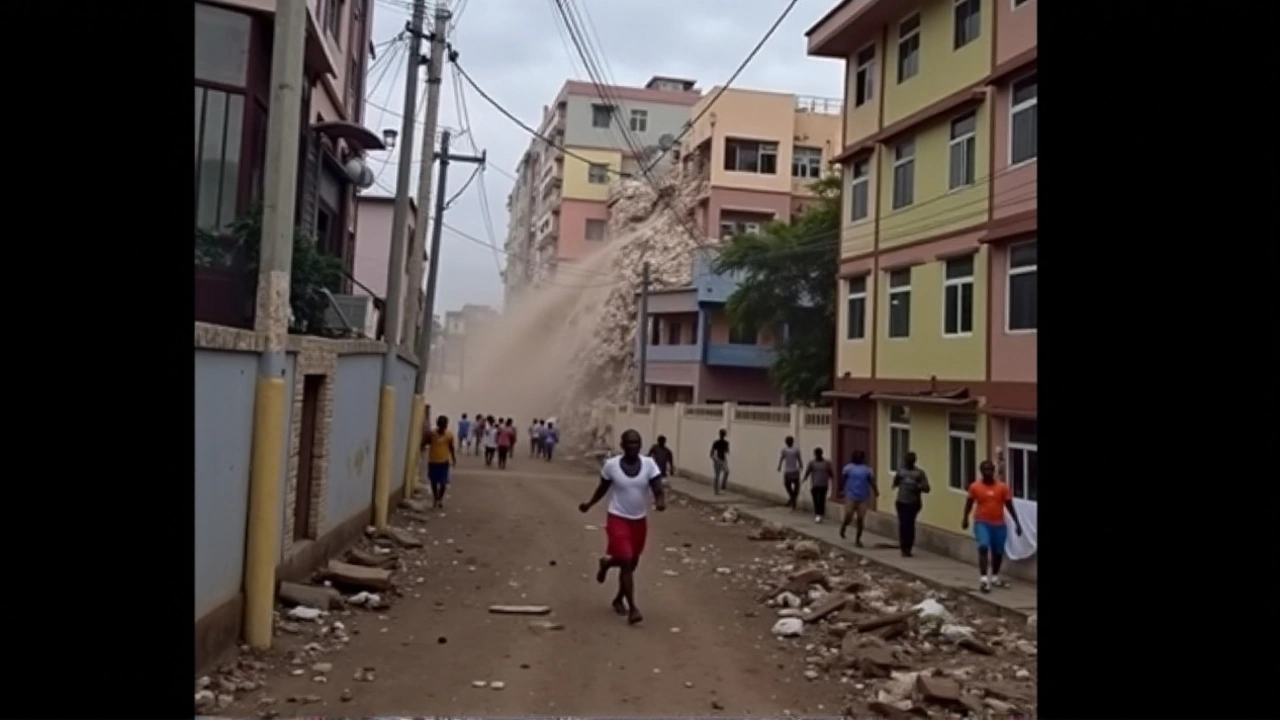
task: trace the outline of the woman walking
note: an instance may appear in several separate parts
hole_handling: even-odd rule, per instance
[[[922,508],[922,495],[931,492],[927,475],[924,471],[916,466],[917,457],[915,452],[907,452],[903,459],[903,467],[895,473],[891,486],[897,490],[896,506],[899,528],[899,544],[902,557],[911,557],[916,535],[916,520]]]
[[[833,464],[825,458],[821,448],[815,448],[813,452],[813,458],[807,465],[802,482],[809,481],[815,517],[815,523],[821,524],[825,516],[826,501],[830,485],[830,480],[835,471]]]

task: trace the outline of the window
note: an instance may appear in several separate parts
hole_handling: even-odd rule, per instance
[[[1037,76],[1033,74],[1011,84],[1010,149],[1010,164],[1015,165],[1035,159],[1038,153],[1038,112],[1037,108],[1038,92]]]
[[[860,340],[865,337],[866,313],[866,276],[857,278],[846,279],[847,295],[846,317],[846,340]]]
[[[976,156],[976,111],[971,111],[951,121],[950,130],[949,157],[949,186],[952,190],[973,184],[975,180]]]
[[[649,327],[650,333],[649,346],[657,346],[661,345],[661,323],[659,318],[655,317],[651,318]]]
[[[903,460],[910,447],[910,412],[908,406],[898,405],[891,405],[889,408],[890,472],[896,472],[903,467]]]
[[[890,272],[888,280],[888,317],[887,330],[889,338],[905,338],[910,336],[910,329],[911,269],[904,269]]]
[[[758,328],[749,324],[741,325],[735,323],[731,324],[728,339],[728,343],[738,345],[756,345],[758,342]]]
[[[943,332],[944,336],[963,336],[972,334],[973,315],[974,255],[969,257],[947,260],[945,266],[944,293],[944,323]]]
[[[613,107],[608,105],[598,104],[591,105],[592,115],[592,126],[598,128],[608,128],[611,124],[613,112]]]
[[[647,132],[648,111],[644,109],[632,109],[630,112],[629,125],[632,132]]]
[[[850,218],[851,222],[866,218],[869,213],[869,160],[860,160],[853,163],[851,169],[850,196]]]
[[[589,241],[602,241],[605,239],[606,227],[606,221],[598,219],[587,219],[585,225],[585,239]]]
[[[672,320],[668,322],[667,326],[668,332],[668,345],[678,345],[682,344],[682,326],[680,322]]]
[[[604,164],[599,164],[593,163],[588,165],[588,182],[592,184],[607,184],[609,180],[608,166]]]
[[[777,143],[766,143],[754,141],[731,139],[726,139],[724,170],[729,171],[774,175],[777,171],[777,155],[778,147]]]
[[[737,234],[737,227],[735,223],[730,221],[722,221],[720,224],[720,240],[726,240],[730,239]]]
[[[979,37],[981,22],[981,0],[955,0],[953,16],[954,20],[954,48],[958,50]]]
[[[247,83],[250,43],[251,19],[249,15],[233,12],[198,2],[195,6],[195,80],[243,88]]]
[[[822,174],[822,150],[818,148],[795,146],[793,152],[792,177],[796,178],[809,179],[819,179]]]
[[[899,29],[898,55],[897,72],[898,83],[902,83],[918,74],[919,70],[920,42],[920,17],[917,13],[901,23]]]
[[[747,234],[758,234],[761,228],[759,223],[753,222],[745,222],[741,224],[741,232]]]
[[[1015,498],[1036,502],[1038,497],[1037,454],[1038,456],[1036,420],[1026,419],[1009,419],[1008,426],[1007,480]]]
[[[1007,298],[1007,323],[1009,331],[1028,331],[1037,329],[1038,288],[1037,273],[1037,242],[1033,240],[1028,242],[1012,245],[1008,248],[1009,260]]]
[[[858,52],[856,57],[855,84],[854,93],[855,107],[859,107],[870,101],[874,95],[875,46],[871,45]]]
[[[323,253],[336,257],[342,257],[344,230],[344,212],[347,181],[340,167],[326,156],[322,161],[318,177],[317,200],[317,211],[315,225],[315,237],[318,247]]]
[[[326,33],[332,38],[341,45],[340,38],[343,0],[324,0],[323,16]]]
[[[196,111],[195,166],[196,227],[209,230],[221,229],[234,220],[237,214],[244,108],[244,96],[196,86],[194,90]]]
[[[1030,0],[1012,0],[1012,7],[1015,9],[1025,4]]]
[[[914,200],[914,157],[915,149],[914,140],[907,140],[897,144],[894,148],[892,201],[892,209],[898,209],[913,204]]]
[[[948,418],[949,476],[948,482],[951,488],[965,490],[977,477],[977,439],[976,435],[977,421],[976,415],[965,413],[951,413]]]

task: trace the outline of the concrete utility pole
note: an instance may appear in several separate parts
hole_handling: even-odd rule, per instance
[[[638,329],[639,345],[637,372],[638,391],[637,392],[638,404],[644,406],[647,402],[646,374],[649,318],[647,304],[650,286],[650,262],[644,261],[642,268],[642,276],[639,306],[639,325]]]
[[[424,123],[424,136],[418,182],[417,201],[417,214],[414,236],[411,240],[408,275],[415,283],[414,292],[419,291],[423,270],[423,254],[427,233],[427,210],[432,204],[432,171],[440,105],[440,97],[448,24],[453,14],[441,2],[436,8],[430,37],[430,49],[427,74],[427,93]],[[422,435],[425,407],[424,388],[419,386],[412,401],[408,442],[405,446],[405,457],[403,485],[407,498],[417,473],[420,444],[417,439]],[[421,315],[420,335],[429,333],[433,320],[428,312]],[[420,367],[428,363],[427,356],[419,353],[418,360]],[[415,311],[426,306],[425,299],[422,305],[415,304]],[[415,319],[410,317],[408,327],[416,325]]]
[[[299,156],[299,125],[301,121],[307,10],[307,0],[278,0],[274,21],[274,45],[270,76],[271,89],[266,144],[263,220],[256,297],[255,331],[266,336],[265,348],[260,359],[255,398],[248,519],[244,566],[244,634],[247,644],[257,651],[271,648],[276,568],[281,531],[280,496],[281,461],[287,414],[285,380],[291,269]]]
[[[425,0],[415,0],[409,32],[410,40],[397,174],[396,196],[394,204],[385,308],[384,338],[386,345],[382,369],[382,383],[377,424],[374,482],[374,526],[378,529],[386,529],[390,501],[390,485],[393,462],[395,403],[394,375],[402,325],[403,287],[407,219],[409,212],[409,187],[411,180],[420,47],[425,14]]]
[[[440,152],[436,156],[439,162],[438,184],[433,213],[431,246],[428,259],[429,268],[425,300],[423,331],[420,335],[418,352],[419,364],[415,384],[415,392],[418,399],[423,395],[430,364],[430,349],[434,326],[430,319],[434,317],[435,297],[439,266],[439,257],[445,207],[448,170],[450,162],[463,162],[484,165],[486,161],[486,153],[479,156],[469,156],[451,155],[449,151],[451,135],[447,129],[441,134]],[[406,473],[406,488],[410,487],[413,477]],[[419,454],[415,453],[412,459],[415,466]]]

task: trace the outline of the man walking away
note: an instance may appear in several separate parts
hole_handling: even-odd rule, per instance
[[[795,445],[794,437],[788,435],[784,441],[784,446],[780,452],[777,470],[783,472],[783,481],[785,490],[788,497],[787,507],[794,511],[798,509],[798,496],[803,462],[800,451]]]
[[[529,430],[529,437],[530,457],[532,458],[538,455],[539,434],[540,436],[539,425],[540,421],[538,419],[534,419],[531,424]]]
[[[449,473],[451,464],[456,466],[456,455],[453,434],[447,430],[448,420],[446,416],[442,415],[437,418],[435,430],[429,431],[422,445],[427,451],[427,475],[433,499],[433,508],[443,508],[443,501],[449,481]]]
[[[485,417],[481,412],[474,414],[475,422],[471,430],[472,440],[472,452],[473,456],[480,456],[483,444],[483,433],[486,426]]]
[[[721,490],[727,490],[727,479],[729,475],[728,459],[729,453],[729,444],[726,430],[720,429],[718,433],[718,439],[712,442],[710,453],[713,465],[713,488],[716,495],[720,494]]]
[[[465,453],[467,448],[472,424],[466,413],[463,413],[458,422],[458,440],[460,449]]]
[[[830,486],[830,479],[836,473],[833,464],[825,458],[821,448],[815,448],[813,452],[813,458],[807,465],[801,482],[810,481],[811,496],[815,515],[815,523],[821,524],[825,516],[826,501]]]
[[[499,425],[496,434],[496,448],[498,464],[499,469],[506,469],[508,458],[514,446],[514,429],[511,425],[509,419],[505,424]]]
[[[607,538],[606,554],[598,562],[597,582],[604,583],[611,568],[619,568],[619,589],[611,605],[618,614],[627,616],[629,625],[639,623],[643,619],[635,600],[634,574],[645,545],[647,534],[647,493],[653,493],[656,511],[665,511],[665,501],[661,470],[652,459],[639,455],[643,440],[636,430],[626,430],[621,437],[622,455],[608,460],[602,468],[600,482],[589,500],[579,505],[579,512],[586,513],[608,493],[609,497],[605,529]]]
[[[1007,587],[1008,583],[999,577],[1007,538],[1007,529],[1004,516],[1006,511],[1014,523],[1016,535],[1021,536],[1023,531],[1012,500],[1012,493],[1009,485],[995,478],[995,465],[987,459],[980,466],[981,478],[969,486],[961,525],[962,529],[968,529],[970,513],[976,507],[974,515],[974,533],[978,548],[981,593],[989,593],[992,586]],[[990,558],[990,575],[988,575],[988,558]]]
[[[899,524],[899,543],[902,557],[911,557],[916,533],[916,519],[922,508],[922,495],[931,492],[926,472],[916,466],[917,457],[915,452],[907,452],[903,459],[903,467],[895,473],[892,483],[893,488],[897,488],[896,508]]]
[[[487,416],[485,420],[485,426],[483,432],[483,443],[484,461],[486,466],[491,466],[493,462],[497,448],[497,425],[493,416]]]
[[[659,435],[656,440],[656,444],[650,448],[648,454],[650,458],[654,460],[665,477],[671,477],[675,475],[674,458],[673,453],[667,444],[667,438],[663,435]]]
[[[553,459],[554,450],[559,441],[559,432],[552,422],[548,422],[542,435],[543,453],[545,460],[549,462]]]
[[[866,463],[865,452],[856,449],[851,456],[851,461],[842,468],[842,487],[844,499],[844,515],[840,529],[840,537],[845,538],[847,529],[851,521],[855,521],[855,547],[863,547],[862,538],[866,513],[879,495],[872,470]]]

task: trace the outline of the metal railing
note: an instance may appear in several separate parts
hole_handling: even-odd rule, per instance
[[[796,96],[796,110],[803,112],[809,112],[822,114],[837,115],[842,114],[843,108],[843,100],[836,98],[831,98],[816,96]]]

